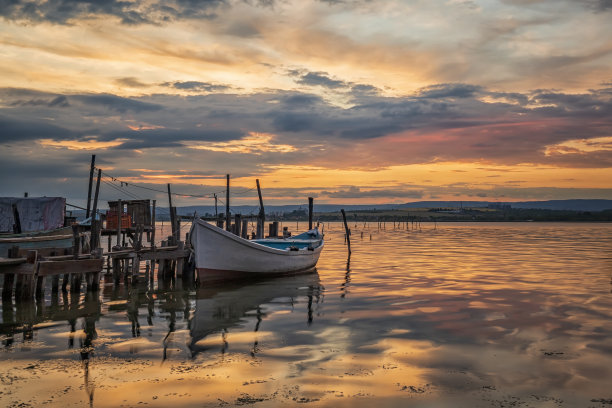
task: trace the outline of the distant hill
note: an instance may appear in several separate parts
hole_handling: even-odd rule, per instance
[[[347,211],[392,210],[410,208],[476,208],[487,207],[491,204],[497,205],[501,202],[481,201],[422,201],[399,204],[376,204],[354,205],[330,204],[318,204],[315,200],[314,209],[316,213],[327,213],[338,212],[343,208]],[[574,199],[570,200],[558,200],[513,202],[507,203],[516,209],[532,209],[597,212],[612,209],[612,200],[598,199]],[[215,214],[214,206],[186,206],[177,208],[177,214],[189,217],[195,213],[199,216]],[[299,205],[265,205],[266,214],[280,214],[303,210],[307,211],[308,207],[306,203]],[[249,214],[257,214],[260,208],[254,204],[249,206],[231,206],[232,213]],[[157,207],[157,220],[163,220],[169,219],[167,208]],[[79,218],[84,218],[84,211],[77,210],[72,213]],[[218,213],[225,213],[225,207],[218,206]]]
[[[499,202],[483,201],[422,201],[399,204],[376,204],[354,205],[330,204],[318,204],[315,200],[314,211],[319,213],[328,212],[336,212],[343,208],[347,211],[388,210],[407,208],[446,208],[487,207],[491,204],[500,204]],[[508,203],[512,208],[581,211],[600,211],[612,209],[612,200],[598,199],[574,199],[570,200],[559,200],[512,202]],[[214,206],[190,206],[177,208],[177,212],[181,215],[191,215],[195,212],[199,215],[214,214]],[[300,210],[307,210],[307,204],[300,205],[264,206],[267,214],[280,214]],[[232,213],[251,214],[258,214],[259,206],[232,206]],[[219,207],[218,212],[225,212],[225,207]]]
[[[583,211],[600,211],[612,209],[612,200],[598,199],[574,199],[572,200],[555,200],[543,201],[523,202],[511,203],[513,208],[540,209],[560,210]]]

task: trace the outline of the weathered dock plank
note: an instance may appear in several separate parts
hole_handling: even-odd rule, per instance
[[[85,259],[81,260],[51,261],[43,261],[39,262],[38,273],[39,276],[48,276],[64,274],[79,273],[94,273],[102,271],[103,259]]]

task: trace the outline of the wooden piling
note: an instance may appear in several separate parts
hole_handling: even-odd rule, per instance
[[[35,294],[36,276],[35,266],[37,261],[38,251],[32,250],[27,252],[26,263],[29,267],[25,273],[21,273],[17,275],[17,278],[15,294],[15,299],[24,301],[33,299]]]
[[[308,197],[309,204],[308,211],[308,220],[309,224],[308,230],[311,230],[313,227],[313,201],[314,201],[313,197]]]
[[[155,224],[156,220],[156,200],[153,200],[152,215],[152,223],[151,240],[150,242],[152,250],[155,250],[155,246],[156,226]]]
[[[231,230],[231,224],[230,203],[230,174],[226,174],[226,215],[225,213],[226,221],[226,230],[229,231]]]
[[[95,155],[92,155],[91,160],[91,161],[88,190],[87,202],[86,211],[86,217],[87,219],[90,215],[91,201],[92,188],[93,178],[95,166]]]
[[[117,248],[119,248],[122,246],[121,243],[122,216],[123,204],[121,200],[122,199],[118,199],[117,210]]]
[[[246,218],[242,220],[241,237],[245,239],[249,238],[248,237],[248,228],[249,220]]]
[[[350,230],[347,223],[345,211],[344,209],[341,209],[345,230],[346,238],[348,249],[349,257],[351,253],[350,238]]]
[[[242,221],[241,220],[241,214],[235,214],[234,218],[235,228],[234,232],[236,236],[241,236]]]
[[[259,179],[256,179],[256,184],[257,188],[260,207],[257,222],[257,227],[256,236],[259,240],[259,238],[263,238],[264,234],[265,216],[265,211],[264,207]]]
[[[185,258],[181,257],[176,259],[176,276],[178,277],[182,277],[183,275],[184,263],[184,259]],[[184,243],[183,241],[179,241],[177,245],[177,249],[180,250],[184,250]],[[236,225],[239,226],[238,222]]]
[[[14,233],[18,234],[22,233],[22,229],[20,221],[20,217],[19,212],[15,203],[13,203],[12,206],[14,222],[13,231]]]
[[[13,288],[15,284],[15,274],[11,273],[4,273],[4,279],[2,295],[2,302],[12,301],[13,292]],[[18,254],[19,248],[16,245],[8,249],[8,258],[18,258]]]
[[[90,247],[91,251],[93,251],[100,246],[100,223],[101,221],[97,219],[97,209],[99,193],[101,177],[101,171],[99,168],[98,172],[95,192],[93,205],[91,225],[90,236]]]
[[[177,222],[176,217],[176,213],[172,204],[172,197],[170,183],[168,183],[167,186],[168,194],[169,210],[170,214],[171,230],[173,239],[179,240],[178,239]]]

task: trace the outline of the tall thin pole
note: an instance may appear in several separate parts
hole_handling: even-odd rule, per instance
[[[259,200],[260,205],[260,209],[258,217],[257,228],[256,234],[257,238],[263,238],[264,236],[265,214],[265,208],[264,210],[262,195],[260,186],[259,179],[256,179],[256,182]]]
[[[341,209],[345,230],[346,237],[348,248],[348,252],[350,257],[351,252],[350,241],[350,230],[347,223],[345,211],[344,209]]]
[[[265,220],[265,213],[262,196],[259,180],[260,179],[256,179],[256,183],[257,187],[259,201],[260,207],[260,214]]]
[[[225,213],[226,219],[226,230],[229,231],[231,230],[231,226],[230,205],[230,174],[227,174],[226,177],[226,215]]]
[[[99,246],[98,233],[99,235],[99,222],[96,217],[100,185],[101,177],[101,171],[102,170],[98,169],[97,179],[95,192],[93,204],[91,225],[90,240],[90,248],[92,251]]]
[[[155,248],[155,243],[156,223],[156,200],[153,200],[152,203],[153,204],[152,211],[152,222],[151,243],[151,247],[153,251]]]
[[[308,197],[309,203],[309,215],[308,213],[309,221],[309,225],[308,230],[311,230],[313,227],[313,197]]]
[[[177,239],[176,228],[176,220],[174,210],[172,204],[172,198],[170,183],[168,183],[167,186],[168,193],[169,207],[171,222],[171,230],[173,239]]]
[[[217,206],[218,198],[216,193],[214,193],[215,207],[215,218],[218,218],[218,208]]]
[[[95,155],[92,155],[89,179],[88,192],[87,202],[86,213],[86,218],[90,217],[91,199],[92,187],[94,171],[95,167]]]
[[[123,204],[121,200],[122,199],[118,199],[117,212],[117,246],[121,248],[121,244],[122,216]]]

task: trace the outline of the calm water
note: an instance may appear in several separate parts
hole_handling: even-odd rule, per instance
[[[213,286],[192,290],[139,286],[115,289],[108,283],[94,299],[49,298],[42,305],[3,305],[0,362],[0,406],[190,407],[245,406],[378,407],[612,407],[612,224],[453,224],[423,225],[421,230],[393,229],[392,223],[382,232],[373,225],[351,224],[353,253],[349,262],[340,224],[325,224],[326,242],[317,273],[242,284]]]

